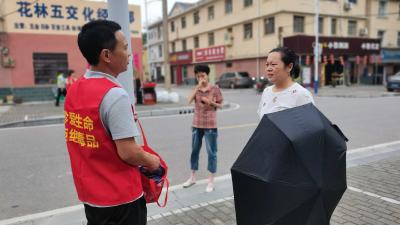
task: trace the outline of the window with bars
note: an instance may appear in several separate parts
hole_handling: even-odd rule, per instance
[[[252,32],[253,34],[252,29],[253,31],[252,27],[252,23],[246,23],[248,24],[244,24],[244,39],[251,39],[253,35]]]
[[[378,12],[378,17],[385,17],[386,15],[387,1],[385,0],[381,0],[379,1]]]
[[[186,28],[186,17],[182,17],[181,20],[181,25],[182,29]]]
[[[214,40],[215,42],[214,37],[214,33],[208,33],[208,44],[209,46],[213,46],[215,44]]]
[[[400,31],[398,31],[397,36],[397,46],[400,47]]]
[[[194,24],[199,24],[200,20],[199,13],[199,11],[197,11],[193,13],[193,18]]]
[[[331,21],[331,35],[336,35],[337,31],[337,20],[336,18],[332,18]]]
[[[68,55],[65,53],[40,53],[34,52],[32,55],[33,59],[33,63],[34,73],[35,84],[50,84],[56,82],[56,76],[58,72],[66,73],[68,69]]]
[[[264,19],[264,33],[265,35],[272,34],[275,32],[275,18],[273,17],[268,18]]]
[[[171,51],[174,52],[176,51],[176,46],[175,42],[172,42],[171,47]]]
[[[194,48],[199,48],[199,38],[200,37],[196,36],[194,38]]]
[[[378,30],[377,34],[377,38],[381,41],[381,45],[384,41],[385,35],[385,31],[383,30]]]
[[[348,35],[351,36],[356,36],[357,34],[357,21],[353,20],[349,20],[348,23]]]
[[[171,27],[171,32],[174,32],[175,30],[175,25],[174,21],[171,21],[171,25],[170,23]]]
[[[293,29],[294,32],[300,33],[304,33],[304,24],[305,20],[304,16],[294,16]]]
[[[319,24],[318,28],[319,34],[323,34],[324,28],[324,18],[323,17],[319,17],[319,21],[318,26]]]
[[[213,20],[214,18],[214,6],[210,6],[209,8],[208,6],[208,20]]]
[[[187,50],[187,44],[186,39],[183,39],[182,42],[182,50],[185,51]]]
[[[228,14],[232,13],[233,9],[232,0],[225,0],[225,13]]]
[[[251,0],[244,0],[244,7],[248,7],[252,5],[253,3],[253,1]]]

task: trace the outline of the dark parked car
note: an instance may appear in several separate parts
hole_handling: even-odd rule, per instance
[[[391,92],[396,90],[400,90],[400,72],[398,72],[394,75],[389,77],[387,82],[387,86],[386,86],[388,91]]]
[[[244,87],[248,88],[253,86],[254,83],[250,76],[248,72],[229,72],[222,74],[217,82],[218,85],[222,88],[231,88]]]

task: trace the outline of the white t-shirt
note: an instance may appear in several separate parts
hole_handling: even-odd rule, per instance
[[[263,115],[280,111],[287,109],[292,108],[310,103],[313,103],[315,106],[315,103],[311,94],[309,91],[297,83],[295,83],[286,89],[278,92],[272,92],[274,85],[268,87],[264,89],[260,103],[257,112],[261,120]]]

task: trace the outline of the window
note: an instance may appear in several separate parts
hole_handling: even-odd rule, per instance
[[[186,39],[183,39],[182,42],[182,50],[185,51],[187,50],[187,44]]]
[[[214,18],[214,6],[210,6],[209,8],[208,6],[208,20],[213,20]]]
[[[186,17],[182,17],[181,20],[181,25],[182,29],[186,28]]]
[[[386,0],[380,0],[379,3],[378,13],[378,17],[384,17],[386,16],[386,12],[387,2]]]
[[[294,32],[303,33],[304,31],[304,22],[305,18],[302,16],[294,16],[293,30]]]
[[[331,21],[331,35],[336,35],[337,31],[337,20],[336,18],[332,18]]]
[[[397,46],[400,47],[400,30],[397,34]]]
[[[348,35],[351,36],[356,36],[357,34],[357,21],[351,20],[349,20],[348,23]]]
[[[324,21],[323,17],[319,17],[319,22],[318,23],[319,27],[318,25],[319,34],[323,34],[324,27],[323,24],[324,26]]]
[[[171,32],[174,32],[175,30],[175,25],[174,21],[171,21]]]
[[[175,43],[176,42],[172,42],[171,51],[174,52],[175,52],[175,46],[176,48]]]
[[[162,53],[163,49],[162,51],[162,45],[158,45],[158,55],[161,59],[163,52]]]
[[[384,41],[385,31],[383,30],[378,30],[377,34],[377,38],[380,39],[381,43],[381,45]]]
[[[225,0],[225,13],[228,14],[232,13],[233,9],[232,2],[232,0]]]
[[[272,17],[264,19],[264,33],[265,35],[269,34],[273,34],[275,31],[275,22],[274,17]]]
[[[157,28],[158,39],[161,39],[161,28],[159,25]]]
[[[200,22],[199,11],[195,11],[197,12],[194,12],[193,17],[194,24],[198,24]]]
[[[199,48],[199,38],[200,37],[196,36],[194,38],[194,48]]]
[[[68,55],[65,53],[38,53],[34,52],[32,56],[33,58],[34,78],[35,84],[51,84],[54,80],[55,74],[59,71],[68,71]]]
[[[244,0],[244,7],[248,7],[252,5],[253,3],[253,1],[251,0]]]
[[[348,0],[349,3],[357,4],[357,0]]]
[[[399,2],[398,14],[398,18],[400,18],[400,4]]]
[[[251,39],[252,37],[252,23],[247,23],[249,24],[244,24],[244,39]]]
[[[215,44],[214,39],[214,33],[208,33],[208,42],[209,46],[213,46]]]

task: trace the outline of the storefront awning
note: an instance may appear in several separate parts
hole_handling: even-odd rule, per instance
[[[382,62],[385,63],[400,63],[400,49],[383,49],[382,52]]]

